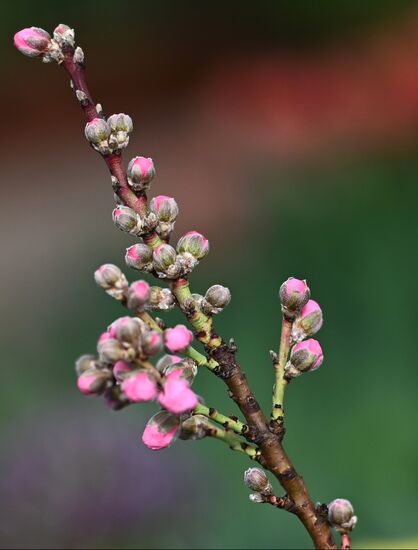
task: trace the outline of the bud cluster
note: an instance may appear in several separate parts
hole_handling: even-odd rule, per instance
[[[64,60],[63,47],[74,47],[74,31],[65,25],[61,24],[56,27],[53,33],[53,39],[48,32],[41,28],[35,27],[31,27],[23,29],[14,35],[14,46],[23,54],[30,57],[38,57],[44,62],[50,62],[55,61],[60,64]]]
[[[218,284],[217,284],[210,287],[206,292],[205,296],[197,294],[193,294],[193,298],[201,310],[207,315],[211,315],[220,313],[229,303],[231,299],[231,294],[228,288]]]
[[[281,305],[284,318],[292,323],[291,341],[294,345],[291,350],[289,360],[285,367],[285,371],[287,378],[294,378],[305,372],[316,370],[322,364],[323,358],[323,353],[319,342],[311,337],[322,327],[323,321],[322,311],[318,303],[314,300],[310,299],[310,290],[305,281],[291,277],[281,285],[280,292]]]
[[[104,395],[107,404],[114,409],[119,409],[130,403],[157,401],[162,408],[172,415],[186,415],[198,405],[199,399],[191,387],[197,372],[197,366],[192,360],[173,355],[164,355],[154,367],[149,361],[162,351],[165,345],[168,350],[182,351],[191,342],[192,334],[182,325],[167,330],[163,333],[153,330],[139,318],[123,317],[113,322],[99,338],[97,346],[98,357],[87,355],[80,357],[76,364],[76,370],[78,377],[77,384],[80,391],[86,395]],[[179,419],[175,424],[180,425]]]
[[[115,152],[127,146],[129,142],[129,135],[133,130],[133,124],[131,116],[121,113],[110,116],[107,120],[97,117],[86,124],[85,129],[85,134],[86,138],[95,150],[99,152],[103,155],[107,155]]]
[[[160,278],[175,279],[190,273],[203,257],[205,257],[209,251],[209,244],[207,239],[202,235],[196,232],[190,232],[182,237],[177,245],[177,249],[166,243],[161,244],[152,250],[149,246],[144,243],[140,243],[133,245],[126,250],[125,259],[128,266],[143,272],[153,272]]]
[[[174,225],[179,211],[178,206],[174,198],[161,195],[153,198],[150,202],[148,214],[141,216],[131,208],[124,205],[119,205],[113,210],[112,217],[114,224],[121,230],[131,235],[142,237],[154,230],[162,240],[168,240],[174,228]],[[138,192],[137,188],[134,192]]]
[[[170,289],[156,286],[150,286],[145,280],[139,280],[135,281],[129,285],[128,281],[122,271],[115,264],[104,264],[95,271],[94,276],[96,283],[107,292],[111,296],[119,301],[124,302],[128,308],[136,313],[146,310],[161,311],[167,311],[172,309],[175,305],[175,299]],[[149,250],[147,246],[142,244],[133,246],[129,257],[134,256],[137,260],[140,254],[141,246]]]

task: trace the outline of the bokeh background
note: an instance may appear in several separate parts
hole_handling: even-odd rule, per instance
[[[175,195],[182,209],[176,234],[196,227],[210,238],[212,251],[193,276],[194,289],[201,292],[214,282],[230,286],[234,300],[217,321],[221,334],[237,338],[241,363],[262,404],[269,409],[272,379],[268,350],[277,346],[280,320],[277,293],[280,283],[290,275],[306,277],[326,316],[320,339],[327,357],[319,372],[299,379],[288,389],[286,447],[317,501],[327,502],[339,496],[351,499],[360,518],[353,540],[356,548],[418,548],[417,334],[418,140],[418,4],[413,1],[247,1],[235,2],[137,1],[65,2],[3,2],[0,21],[2,214],[0,218],[1,261],[0,518],[0,546],[6,548],[305,548],[311,544],[295,518],[269,507],[252,505],[241,479],[248,462],[215,441],[178,442],[166,452],[154,453],[143,448],[139,436],[154,407],[142,406],[112,414],[99,400],[85,400],[76,390],[73,363],[80,353],[94,351],[97,336],[122,310],[95,285],[91,274],[101,262],[123,263],[124,249],[132,242],[111,223],[112,193],[104,162],[89,149],[83,137],[84,121],[70,93],[68,80],[59,68],[22,57],[12,47],[13,32],[33,24],[51,31],[61,21],[76,28],[78,42],[85,50],[91,91],[108,113],[124,111],[134,116],[135,130],[125,159],[140,153],[154,157],[158,173],[152,192]],[[235,412],[222,384],[203,371],[195,386],[208,403],[228,413]]]

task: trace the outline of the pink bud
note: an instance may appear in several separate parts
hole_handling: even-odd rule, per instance
[[[114,223],[120,230],[135,236],[141,234],[142,227],[142,223],[141,219],[135,211],[129,207],[123,205],[119,205],[113,210],[112,215],[112,219]]]
[[[98,340],[98,343],[102,342],[110,338],[114,338],[109,331],[104,331],[100,336]]]
[[[107,377],[104,372],[102,372],[96,369],[89,369],[80,375],[77,380],[77,386],[81,393],[89,396],[99,394],[103,391],[106,384]]]
[[[157,397],[158,392],[157,383],[150,373],[144,370],[138,370],[126,378],[122,383],[122,390],[130,401],[135,402],[151,401]]]
[[[141,157],[143,156],[139,156],[132,159],[128,165],[127,170],[128,182],[131,187],[136,191],[141,191],[146,190],[151,182],[155,175],[155,169],[154,164],[151,158]]]
[[[190,345],[193,339],[193,335],[191,331],[187,327],[183,325],[177,325],[176,327],[165,330],[164,335],[164,342],[167,349],[172,353],[181,352]]]
[[[291,365],[301,372],[312,370],[316,370],[323,362],[323,354],[322,349],[318,341],[312,338],[297,344],[291,349],[290,360]]]
[[[74,30],[68,26],[64,24],[59,24],[54,30],[53,35],[55,40],[60,46],[65,47],[74,47]]]
[[[294,341],[299,341],[307,337],[312,336],[320,329],[323,323],[323,318],[322,311],[318,303],[313,300],[309,300],[305,306],[301,310],[299,315],[296,319],[292,328],[292,337]]]
[[[177,216],[179,211],[178,206],[174,198],[163,195],[160,195],[153,198],[150,202],[150,211],[154,213],[160,221],[169,222],[174,222]]]
[[[142,436],[142,440],[145,445],[152,450],[159,450],[168,447],[173,441],[179,429],[180,425],[179,418],[165,411],[160,411],[149,420]]]
[[[159,372],[164,373],[166,369],[175,364],[183,361],[183,358],[179,356],[166,354],[157,362],[156,367]]]
[[[29,27],[31,28],[26,28],[18,32],[14,35],[14,45],[23,54],[31,57],[40,56],[47,52],[51,39],[50,35],[43,29],[35,27]]]
[[[132,283],[129,288],[128,293],[127,304],[130,309],[137,311],[143,310],[144,305],[148,302],[150,295],[150,287],[148,283],[144,280],[140,280]]]
[[[121,382],[125,377],[128,373],[132,372],[132,369],[130,365],[126,362],[122,360],[118,360],[115,364],[112,371],[113,375],[116,380],[116,381]]]
[[[182,414],[195,408],[198,404],[198,399],[196,394],[191,390],[188,382],[182,376],[182,369],[176,369],[167,375],[161,392],[159,395],[159,404],[167,410],[175,414]]]
[[[200,260],[208,254],[209,250],[209,243],[208,239],[201,234],[196,231],[190,231],[181,237],[177,245],[177,251],[180,253],[190,253],[195,259]]]
[[[130,317],[129,316],[125,316],[115,320],[108,328],[109,333],[111,337],[118,340],[123,342],[136,343],[141,335],[141,328],[139,319]]]
[[[144,354],[148,356],[152,356],[157,354],[161,352],[163,348],[163,340],[162,335],[159,331],[150,330],[143,335],[142,346],[142,350]]]
[[[308,302],[310,295],[310,290],[305,281],[291,277],[282,284],[280,288],[280,297],[283,310],[287,313],[292,314],[292,319],[295,315],[294,314],[299,311]]]
[[[146,245],[142,243],[139,243],[127,248],[125,258],[127,265],[136,269],[146,271],[151,271],[153,268],[152,260],[153,254],[151,249]]]

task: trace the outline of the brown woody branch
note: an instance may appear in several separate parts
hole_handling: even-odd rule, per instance
[[[242,412],[250,429],[244,436],[260,448],[262,455],[260,461],[264,467],[272,472],[290,497],[277,498],[270,503],[280,508],[287,509],[297,515],[310,535],[316,548],[323,549],[337,549],[327,521],[317,513],[303,480],[295,470],[282,445],[280,434],[270,431],[268,422],[253,394],[244,375],[235,359],[235,349],[225,344],[212,330],[210,335],[200,335],[200,340],[205,344],[207,355],[219,364],[214,370],[215,374],[224,381],[228,388],[230,395]],[[69,75],[73,84],[74,93],[79,90],[85,94],[85,99],[80,103],[87,121],[91,121],[95,118],[103,118],[102,113],[97,110],[86,84],[84,63],[74,61],[74,48],[65,48],[62,65]],[[124,203],[140,214],[146,209],[146,194],[135,195],[128,185],[126,174],[122,165],[122,155],[118,152],[106,155],[102,155],[112,176],[118,181],[113,190]]]

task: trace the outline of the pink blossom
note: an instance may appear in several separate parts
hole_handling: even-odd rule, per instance
[[[166,376],[164,384],[158,398],[160,405],[173,414],[182,414],[195,408],[198,404],[198,399],[196,394],[190,388],[189,382],[182,377],[182,369],[176,369]]]
[[[135,402],[151,401],[157,397],[158,391],[157,384],[154,378],[147,372],[142,370],[136,372],[125,379],[122,383],[122,390],[130,401]]]
[[[182,351],[190,345],[193,339],[193,335],[191,331],[187,327],[183,325],[177,325],[176,327],[167,329],[164,333],[164,342],[166,347],[170,352],[174,353]]]

